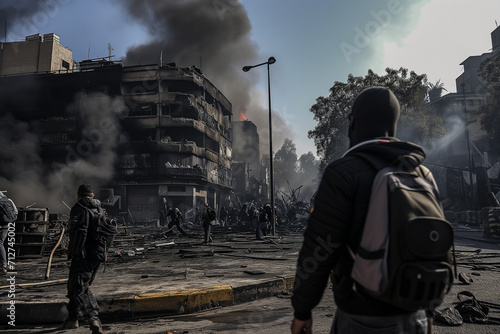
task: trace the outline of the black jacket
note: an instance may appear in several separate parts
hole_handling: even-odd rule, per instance
[[[82,205],[90,209],[95,212],[103,214],[103,211],[101,206],[101,202],[97,199],[92,198],[88,197],[83,197],[72,207],[70,213],[70,217],[73,218],[84,210],[85,209],[80,206]]]
[[[76,217],[85,210],[84,206],[96,213],[103,214],[103,210],[101,206],[101,202],[97,199],[92,198],[88,197],[83,197],[71,208],[70,215],[70,220]],[[85,244],[85,246],[87,257],[92,257],[91,255],[96,252],[96,247],[92,233],[96,229],[88,226],[87,234]],[[93,224],[93,221],[89,221],[89,224]],[[71,238],[71,232],[70,235]]]
[[[355,153],[369,154],[380,162],[388,164],[403,156],[405,160],[421,163],[425,157],[425,151],[417,145],[400,141],[394,138],[382,138],[378,140],[368,141],[355,146],[342,158],[330,164],[325,170],[314,201],[314,208],[308,220],[303,243],[298,259],[292,303],[296,318],[303,320],[309,319],[313,308],[319,303],[331,273],[334,295],[337,306],[346,313],[369,316],[386,316],[407,313],[406,311],[378,301],[354,291],[351,277],[352,259],[347,249],[346,244],[356,253],[360,241],[370,198],[371,189],[377,170]],[[427,177],[432,178],[430,172]]]

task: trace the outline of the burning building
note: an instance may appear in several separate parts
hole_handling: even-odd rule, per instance
[[[51,68],[10,73],[8,61],[2,63],[2,73],[7,74],[0,78],[0,116],[3,120],[2,145],[9,148],[1,153],[0,177],[18,203],[44,198],[48,207],[64,200],[73,201],[76,189],[81,182],[91,183],[101,191],[96,193],[112,213],[128,212],[134,220],[156,219],[165,197],[169,205],[185,210],[207,203],[214,207],[232,193],[231,156],[231,128],[232,106],[228,99],[195,67],[180,68],[173,64],[126,66],[110,60],[100,59],[82,62],[77,70],[64,72]],[[31,190],[22,192],[14,185],[20,179]]]

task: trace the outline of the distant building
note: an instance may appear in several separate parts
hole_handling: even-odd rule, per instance
[[[171,206],[179,207],[184,212],[204,203],[217,207],[233,194],[231,165],[232,159],[231,125],[232,107],[230,102],[196,67],[180,68],[174,64],[160,65],[124,66],[111,61],[99,60],[82,62],[78,71],[73,71],[73,61],[64,55],[64,47],[59,48],[58,38],[51,41],[44,34],[44,40],[34,38],[24,42],[2,43],[3,50],[10,50],[2,54],[0,85],[0,116],[13,115],[17,121],[25,123],[37,140],[37,148],[40,160],[32,163],[41,164],[45,174],[52,173],[64,180],[76,160],[84,160],[97,172],[109,175],[96,194],[112,213],[129,212],[135,221],[157,219],[165,198]],[[46,58],[41,56],[46,45],[59,50]],[[19,61],[13,62],[11,51],[17,49],[23,51]],[[63,58],[70,65],[67,72],[60,71]],[[0,172],[3,176],[8,172],[6,164],[0,164]],[[75,190],[78,184],[68,185],[64,186]]]
[[[244,121],[233,121],[232,126],[233,162],[246,162],[249,166],[249,175],[258,176],[260,172],[260,159],[259,136],[256,125],[251,121],[248,120]]]
[[[456,87],[457,93],[474,94],[485,94],[484,82],[478,73],[480,65],[483,61],[500,51],[500,27],[497,27],[491,34],[492,48],[492,52],[484,53],[480,55],[471,56],[464,60],[460,65],[464,65],[464,71],[456,80]]]
[[[500,26],[491,33],[492,47],[492,52],[486,53],[476,56],[470,56],[459,65],[463,65],[463,72],[456,80],[456,93],[449,93],[429,103],[427,107],[436,110],[443,118],[447,132],[446,142],[435,144],[438,149],[439,159],[442,164],[448,167],[446,171],[447,187],[442,187],[451,199],[455,196],[454,203],[460,203],[459,197],[466,197],[470,208],[477,205],[474,187],[469,186],[474,177],[463,171],[474,171],[479,167],[489,168],[500,160],[500,152],[493,150],[489,137],[481,127],[481,116],[478,112],[479,108],[487,103],[488,97],[484,81],[480,76],[478,71],[482,62],[491,57],[500,55]],[[472,189],[467,191],[463,189]]]
[[[74,65],[72,57],[72,51],[61,45],[59,36],[53,33],[41,35],[37,34],[27,36],[25,41],[16,42],[0,43],[0,75],[7,75],[30,74],[52,72],[65,72],[72,71]]]
[[[268,187],[269,181],[268,174],[269,158],[266,164],[260,153],[259,136],[256,125],[252,121],[246,120],[242,121],[232,121],[233,167],[233,175],[235,182],[235,194],[242,201],[260,201],[264,202],[269,201]]]

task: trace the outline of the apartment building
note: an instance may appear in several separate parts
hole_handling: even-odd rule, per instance
[[[25,42],[3,43],[3,50],[18,49],[22,56],[18,63],[6,62],[10,58],[3,53],[0,81],[0,117],[10,117],[25,125],[23,129],[35,140],[32,161],[23,165],[35,164],[43,177],[60,177],[62,188],[76,189],[79,184],[66,184],[68,180],[79,179],[77,173],[92,169],[88,180],[95,180],[96,195],[112,214],[127,213],[127,217],[135,221],[156,220],[165,200],[172,206],[179,207],[184,213],[205,203],[217,208],[221,202],[230,200],[233,193],[231,124],[232,104],[197,67],[180,68],[173,63],[162,65],[123,66],[118,62],[104,59],[84,61],[73,68],[73,60],[54,52],[50,61],[41,56],[37,58],[38,50],[42,51],[46,43],[56,44],[56,35],[52,34],[53,41],[46,35],[38,39],[28,36]],[[14,168],[2,163],[0,167],[0,175],[9,177],[9,173],[20,172],[18,165]],[[63,64],[63,58],[70,65],[65,72],[56,64]],[[41,197],[45,189],[40,189]]]

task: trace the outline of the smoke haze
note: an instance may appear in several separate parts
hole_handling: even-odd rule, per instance
[[[247,72],[242,71],[242,66],[260,63],[268,59],[260,59],[257,46],[250,38],[251,24],[245,8],[236,0],[173,0],[169,1],[153,0],[130,0],[117,2],[124,5],[128,14],[147,28],[151,37],[150,41],[133,47],[128,50],[124,64],[129,65],[159,63],[161,53],[163,63],[175,62],[177,66],[186,67],[197,65],[207,77],[232,103],[234,116],[237,121],[242,110],[249,119],[256,124],[260,135],[261,152],[268,152],[268,118],[267,97],[254,88],[260,72],[264,73],[264,67]],[[282,117],[274,111],[273,116],[273,141],[280,145],[292,132]]]
[[[36,131],[36,125],[17,120],[9,114],[0,119],[0,184],[3,190],[7,190],[7,196],[13,199],[19,207],[26,207],[35,203],[34,207],[49,207],[51,212],[64,213],[69,213],[68,208],[64,206],[62,201],[71,206],[76,200],[76,191],[78,186],[83,183],[90,183],[97,189],[102,185],[112,180],[117,157],[115,151],[119,136],[119,119],[127,110],[121,98],[111,98],[103,94],[98,93],[86,96],[77,94],[75,101],[67,110],[68,114],[78,114],[83,122],[81,137],[74,149],[67,146],[65,161],[59,162],[53,162],[51,166],[43,166],[39,151],[40,139]]]

